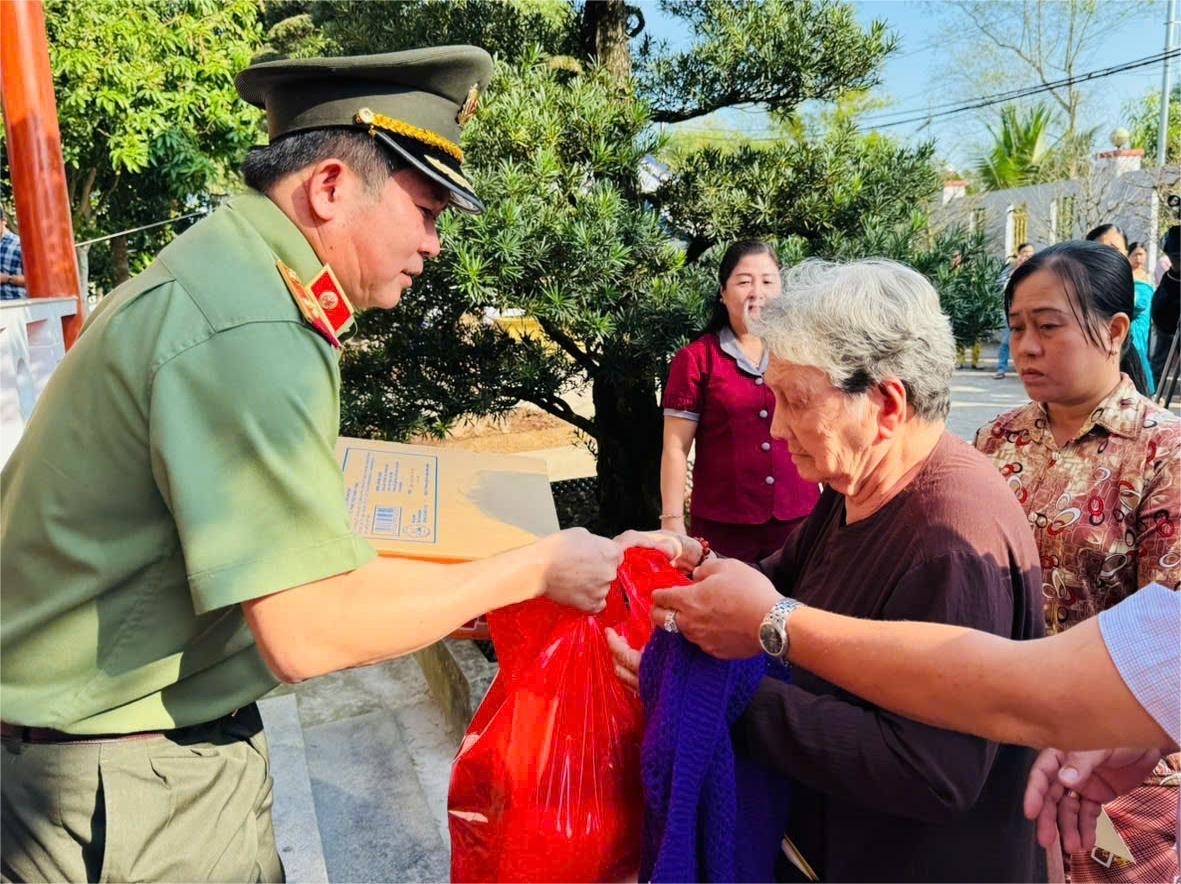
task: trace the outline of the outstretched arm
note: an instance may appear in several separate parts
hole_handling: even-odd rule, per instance
[[[569,529],[524,547],[476,562],[448,565],[393,558],[377,558],[356,570],[244,602],[242,607],[261,654],[276,677],[285,682],[298,682],[322,674],[402,656],[436,641],[461,624],[486,611],[543,594],[557,602],[585,611],[599,611],[622,558],[621,546],[580,529]]]
[[[1096,617],[1058,635],[1033,641],[1017,642],[965,628],[925,622],[886,622],[859,620],[811,608],[799,608],[789,620],[790,659],[819,676],[892,711],[932,725],[973,733],[1001,742],[1080,749],[1117,746],[1168,747],[1175,743],[1137,700],[1122,679],[1105,646]]]

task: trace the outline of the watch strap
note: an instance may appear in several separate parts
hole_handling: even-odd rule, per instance
[[[787,619],[794,610],[803,606],[802,602],[790,597],[784,597],[775,604],[764,619],[764,623],[773,627],[782,634],[783,640],[782,649],[778,657],[785,662],[790,645],[790,639],[787,633],[786,626]]]

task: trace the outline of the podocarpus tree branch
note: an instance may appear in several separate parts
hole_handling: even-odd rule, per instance
[[[587,372],[589,378],[593,378],[599,369],[598,364],[571,338],[562,332],[551,322],[537,317],[538,322],[545,334],[549,337],[583,369]]]
[[[675,108],[653,108],[652,115],[653,122],[660,123],[677,123],[700,117],[721,109],[744,103],[755,103],[769,99],[735,93],[728,93],[717,97],[712,100],[696,106]]]
[[[540,396],[525,395],[523,398],[552,415],[574,426],[591,437],[597,439],[599,434],[593,421],[577,413],[563,400]]]

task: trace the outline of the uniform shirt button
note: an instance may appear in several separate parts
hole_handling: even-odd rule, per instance
[[[761,377],[757,377],[755,381],[756,385],[763,385],[764,381],[765,380]]]
[[[760,446],[763,451],[769,451],[771,447],[771,443],[764,441]]]
[[[759,417],[764,419],[768,417],[768,411],[765,409],[761,409],[758,413]]]
[[[772,476],[767,476],[765,479],[765,483],[768,485],[773,485],[776,479]]]

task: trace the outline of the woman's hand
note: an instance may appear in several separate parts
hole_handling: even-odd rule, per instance
[[[695,585],[653,591],[652,619],[657,628],[666,628],[670,622],[691,641],[713,656],[723,659],[744,659],[762,652],[757,636],[762,620],[782,596],[762,573],[738,560],[711,558],[694,571]]]
[[[1095,843],[1097,819],[1103,804],[1138,786],[1156,765],[1163,753],[1158,749],[1116,749],[1070,752],[1049,748],[1041,752],[1030,771],[1024,799],[1025,817],[1037,821],[1037,835],[1042,847],[1048,847],[1061,836],[1064,851],[1091,850]]]
[[[646,531],[630,530],[618,535],[614,540],[624,548],[643,547],[657,549],[665,553],[673,567],[687,573],[692,571],[701,559],[703,551],[702,545],[695,539],[679,533],[668,531]]]
[[[608,646],[614,661],[614,669],[617,676],[623,683],[635,691],[639,691],[638,673],[642,655],[640,651],[634,649],[616,632],[610,628],[606,628],[606,634]]]

